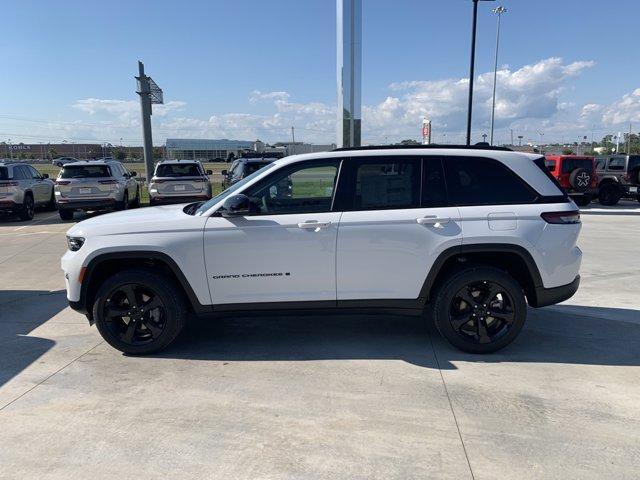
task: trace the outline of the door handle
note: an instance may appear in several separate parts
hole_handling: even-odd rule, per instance
[[[426,216],[417,219],[417,223],[421,225],[432,225],[437,228],[442,228],[452,220],[448,217]]]
[[[303,229],[312,229],[316,232],[320,231],[321,229],[329,227],[331,224],[331,222],[324,222],[308,221],[306,222],[298,223],[298,228]]]

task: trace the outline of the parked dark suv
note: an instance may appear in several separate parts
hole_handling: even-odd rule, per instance
[[[640,201],[639,189],[640,187],[640,155],[626,155],[610,155],[596,158],[596,170],[599,178],[598,191],[600,203],[604,205],[616,205],[621,198],[632,198]]]
[[[274,158],[241,158],[234,161],[229,169],[230,170],[222,170],[223,181],[222,182],[223,189],[225,189],[272,162],[276,159]]]
[[[594,157],[587,156],[565,155],[547,155],[545,161],[547,168],[578,206],[587,206],[596,195],[598,182],[596,172]]]

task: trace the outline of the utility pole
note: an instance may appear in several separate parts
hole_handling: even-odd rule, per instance
[[[628,140],[627,151],[627,155],[630,155],[631,153],[630,146],[631,148],[631,142],[632,128],[632,124],[630,121]]]
[[[136,92],[140,95],[141,112],[143,135],[143,145],[144,159],[146,174],[146,181],[149,185],[153,172],[153,149],[151,123],[152,108],[152,104],[163,104],[163,92],[151,78],[145,75],[143,62],[138,61],[139,75],[136,79],[138,88]]]
[[[494,131],[495,109],[496,97],[497,75],[498,58],[500,37],[501,15],[507,12],[507,8],[500,6],[494,9],[493,8],[493,13],[498,15],[497,25],[496,44],[495,57],[494,72],[493,87],[492,106],[491,121],[490,144],[493,145],[494,143]]]
[[[293,125],[291,128],[292,142],[291,149],[291,153],[292,155],[295,149],[295,128]]]
[[[513,129],[510,130],[511,134],[511,144],[513,147],[514,143],[514,133]]]

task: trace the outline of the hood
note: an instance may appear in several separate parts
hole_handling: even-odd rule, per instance
[[[189,223],[199,217],[194,217],[183,212],[185,204],[139,208],[99,215],[78,223],[68,230],[67,235],[76,236],[144,233],[180,229],[183,222]]]

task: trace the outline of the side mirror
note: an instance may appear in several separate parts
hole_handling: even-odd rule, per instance
[[[135,177],[137,176],[137,172],[135,171],[131,171],[130,174],[131,177]]]
[[[250,214],[250,208],[251,204],[250,200],[246,195],[240,194],[235,194],[237,195],[232,195],[225,200],[222,207],[221,213],[223,217],[229,217],[244,216]]]
[[[49,177],[49,175],[45,173],[46,174],[42,174],[42,178],[44,179],[48,179]]]
[[[221,175],[225,176],[229,173],[228,172],[226,169],[221,171]]]
[[[212,175],[213,173],[213,171],[211,170],[206,170],[206,175]]]

